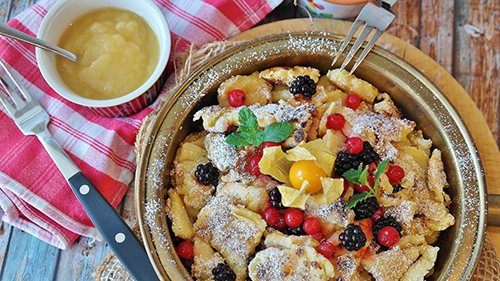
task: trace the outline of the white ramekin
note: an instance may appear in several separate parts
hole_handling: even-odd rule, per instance
[[[70,23],[82,15],[92,10],[105,7],[113,7],[125,9],[132,11],[144,18],[152,28],[158,39],[160,52],[158,65],[151,76],[144,84],[134,91],[121,97],[107,100],[96,100],[85,98],[76,94],[66,86],[58,74],[56,67],[55,54],[36,48],[36,58],[42,75],[52,89],[67,100],[86,107],[98,114],[109,117],[121,117],[135,114],[153,102],[160,93],[162,87],[166,80],[166,66],[169,59],[171,44],[170,31],[164,15],[155,3],[151,0],[60,0],[52,7],[42,21],[37,37],[53,44],[57,45],[62,34]]]

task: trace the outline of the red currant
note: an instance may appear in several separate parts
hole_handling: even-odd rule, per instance
[[[262,213],[262,217],[266,222],[269,226],[273,226],[277,224],[279,219],[280,215],[277,209],[273,208],[274,207],[269,207]]]
[[[176,250],[178,255],[182,258],[187,259],[191,259],[194,251],[192,243],[188,241],[183,241],[177,246]]]
[[[381,245],[389,247],[392,246],[397,243],[400,239],[399,233],[398,232],[394,227],[390,226],[386,226],[380,230],[378,237],[378,239]]]
[[[303,221],[303,216],[302,212],[296,209],[290,209],[285,213],[285,217],[284,215],[285,222],[288,226],[293,228],[301,225]]]
[[[354,184],[354,188],[359,192],[361,193],[365,191],[369,192],[370,190],[370,188],[366,185],[360,185]],[[374,185],[374,181],[373,177],[369,176],[367,180],[368,183],[373,189]]]
[[[392,185],[396,185],[400,183],[403,179],[405,175],[404,169],[399,166],[392,166],[388,169],[387,174],[388,178]]]
[[[374,223],[380,220],[383,216],[383,209],[381,208],[379,208],[370,219]]]
[[[317,233],[320,232],[321,228],[321,224],[318,218],[312,217],[314,218],[306,218],[308,219],[304,220],[303,227],[304,230],[307,234],[312,235]]]
[[[280,215],[278,219],[278,221],[273,227],[279,231],[285,233],[287,229],[287,226],[284,218],[285,217]]]
[[[349,94],[346,98],[345,102],[346,106],[354,110],[358,108],[361,102],[360,97],[356,94]]]
[[[347,140],[346,145],[347,150],[352,154],[356,154],[360,153],[363,149],[363,141],[361,138],[357,137],[352,137]]]
[[[322,242],[318,247],[318,252],[327,258],[332,258],[332,257],[335,252],[336,248],[332,243],[328,242]]]
[[[252,157],[251,157],[249,161],[248,166],[249,171],[255,174],[256,175],[260,175],[261,173],[258,165],[261,159],[262,159],[262,155],[256,155]]]
[[[280,146],[280,144],[276,142],[263,142],[261,145],[262,149],[268,148],[269,147]]]
[[[246,99],[246,97],[245,93],[241,90],[236,89],[229,92],[228,96],[228,100],[229,104],[233,107],[239,107],[243,105]]]
[[[324,234],[321,232],[316,233],[311,235],[309,235],[319,242],[323,241],[325,238]]]
[[[335,113],[337,114],[331,114],[327,117],[327,121],[326,126],[328,129],[339,130],[341,130],[344,126],[346,121],[343,115],[339,114]]]

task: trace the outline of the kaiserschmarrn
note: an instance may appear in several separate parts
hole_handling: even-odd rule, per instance
[[[204,130],[187,135],[177,150],[170,174],[172,188],[168,190],[166,210],[172,226],[172,233],[182,241],[176,248],[190,274],[197,280],[405,280],[422,280],[431,274],[440,248],[435,245],[440,232],[453,225],[456,219],[449,212],[451,200],[445,190],[448,185],[440,151],[432,146],[432,141],[425,138],[414,122],[405,118],[388,93],[382,93],[369,83],[338,69],[331,70],[323,75],[312,67],[297,66],[293,67],[274,67],[247,75],[232,76],[218,87],[218,104],[203,108],[194,115],[194,121],[201,120]]]

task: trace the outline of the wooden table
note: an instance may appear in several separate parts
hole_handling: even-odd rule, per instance
[[[478,106],[492,133],[496,144],[500,144],[500,75],[500,0],[473,0],[439,1],[421,0],[415,1],[401,0],[391,9],[398,15],[387,32],[415,46],[436,61],[458,81]],[[62,251],[20,230],[2,222],[0,226],[0,280],[93,280],[92,274],[110,251],[105,242],[94,242],[86,238],[80,238],[69,249]],[[0,21],[5,22],[11,19],[38,0],[0,0]],[[293,5],[293,0],[285,0],[280,6],[263,20],[263,23],[303,16],[302,11]],[[122,215],[132,225],[136,222],[133,207],[133,191],[131,187],[119,208]],[[500,248],[500,227],[488,227],[488,231],[492,237],[498,250]],[[500,194],[500,186],[488,186],[488,193]]]

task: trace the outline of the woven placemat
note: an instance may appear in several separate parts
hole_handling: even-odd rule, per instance
[[[164,90],[166,92],[161,95],[158,107],[144,119],[136,140],[136,155],[140,155],[144,144],[147,140],[145,137],[162,105],[168,100],[175,89],[190,73],[201,65],[205,61],[233,46],[240,43],[229,41],[220,41],[205,45],[198,50],[195,45],[191,45],[189,49],[184,53],[174,55],[175,74],[168,80]],[[492,281],[500,281],[500,261],[498,257],[493,243],[488,235],[486,235],[480,257],[474,274],[471,280],[476,281],[481,281],[485,280]],[[110,253],[100,265],[93,275],[95,280],[104,281],[132,281],[134,280],[123,266],[114,253]],[[138,226],[132,228],[140,239],[141,238]]]

